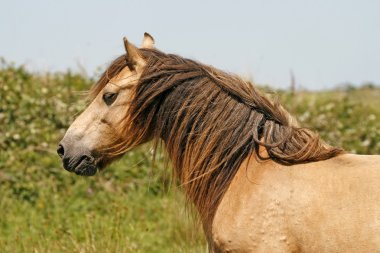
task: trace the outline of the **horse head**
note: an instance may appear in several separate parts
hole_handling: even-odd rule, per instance
[[[125,119],[128,109],[128,105],[132,95],[131,91],[138,82],[146,64],[146,61],[138,48],[124,38],[124,45],[126,50],[126,54],[118,58],[113,64],[113,68],[107,70],[92,91],[93,95],[92,101],[89,105],[75,120],[69,128],[58,146],[57,151],[62,160],[64,168],[79,175],[90,176],[95,174],[97,170],[102,168],[117,158],[121,156],[123,152],[116,152],[113,150],[124,143],[123,134],[123,129],[120,129],[119,124]],[[141,48],[150,49],[154,48],[154,38],[145,32]],[[113,76],[109,80],[108,76]]]

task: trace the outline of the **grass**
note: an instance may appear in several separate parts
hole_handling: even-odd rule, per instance
[[[165,186],[159,172],[155,172],[154,176],[146,175],[144,182],[132,177],[127,178],[127,174],[135,172],[118,171],[132,166],[133,160],[140,156],[143,151],[126,155],[125,159],[113,165],[105,172],[95,177],[89,178],[77,177],[59,168],[44,166],[43,169],[48,169],[52,173],[60,173],[65,179],[65,185],[54,176],[49,176],[28,182],[20,182],[11,189],[7,187],[7,183],[1,185],[0,208],[0,244],[1,252],[137,252],[205,252],[206,246],[199,227],[191,221],[185,211],[183,196],[178,190]],[[23,173],[34,173],[27,168]],[[53,156],[49,159],[59,160]],[[140,169],[146,165],[140,164]]]
[[[182,193],[175,186],[171,186],[170,169],[165,169],[163,158],[159,156],[156,164],[152,165],[148,144],[126,154],[123,159],[115,163],[95,177],[87,178],[78,177],[63,170],[59,159],[55,152],[56,145],[72,120],[85,106],[85,102],[79,91],[87,90],[94,81],[70,72],[39,75],[30,73],[23,68],[0,61],[0,151],[0,252],[32,252],[36,253],[49,252],[75,253],[116,252],[206,252],[207,247],[200,227],[185,210],[185,204]],[[279,100],[298,118],[302,125],[316,130],[327,142],[343,147],[350,152],[371,154],[380,153],[380,89],[372,86],[358,89],[335,90],[318,92],[299,92],[293,95],[286,92],[278,92]]]
[[[172,194],[152,196],[143,190],[126,193],[114,193],[105,191],[91,192],[88,187],[88,181],[78,180],[67,193],[45,191],[37,200],[34,205],[23,201],[14,200],[11,195],[1,195],[2,217],[0,239],[0,247],[3,252],[148,252],[202,252],[197,250],[202,248],[203,243],[199,243],[191,237],[192,226],[186,221],[182,206],[178,206],[181,200],[175,202],[171,201],[176,198]]]

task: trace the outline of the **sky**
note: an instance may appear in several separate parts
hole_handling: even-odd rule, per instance
[[[294,72],[297,86],[311,90],[330,88],[343,83],[361,84],[367,82],[380,83],[380,0],[230,0],[152,1],[140,0],[67,0],[63,1],[33,0],[0,0],[0,56],[18,65],[23,64],[31,70],[40,72],[73,70],[84,71],[90,76],[98,74],[100,69],[104,69],[114,58],[124,53],[122,40],[124,36],[137,45],[141,43],[143,32],[149,32],[155,39],[157,48],[165,52],[175,53],[246,77],[252,78],[254,82],[280,88],[288,88],[290,81],[290,71]]]

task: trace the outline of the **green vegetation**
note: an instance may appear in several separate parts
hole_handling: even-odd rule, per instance
[[[206,246],[200,227],[185,211],[183,196],[175,187],[170,185],[170,171],[164,168],[163,158],[159,157],[153,166],[148,144],[125,155],[125,157],[94,177],[84,178],[69,173],[62,169],[61,162],[55,153],[56,145],[73,119],[85,106],[85,99],[81,91],[87,90],[94,81],[72,72],[48,74],[33,74],[20,67],[16,67],[2,61],[0,70],[0,252],[131,252],[205,252]],[[325,140],[355,153],[380,153],[380,90],[371,86],[364,88],[317,92],[302,92],[292,95],[286,92],[279,92],[279,99],[299,120],[301,124],[318,131]]]

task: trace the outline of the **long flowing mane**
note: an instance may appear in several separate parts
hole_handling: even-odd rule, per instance
[[[150,49],[140,49],[147,63],[137,85],[132,90],[132,98],[124,120],[120,126],[125,134],[125,141],[118,145],[115,152],[124,152],[143,142],[151,139],[162,140],[165,144],[169,156],[173,163],[175,176],[182,185],[190,202],[194,203],[204,223],[211,224],[216,210],[223,196],[243,161],[255,152],[259,157],[259,146],[265,147],[269,158],[279,163],[289,165],[324,160],[336,156],[343,151],[338,148],[329,146],[322,141],[317,134],[308,129],[300,127],[287,111],[280,105],[272,102],[264,96],[250,83],[236,76],[179,56]],[[111,65],[91,92],[96,95],[111,78],[128,65],[124,56],[120,56]]]

